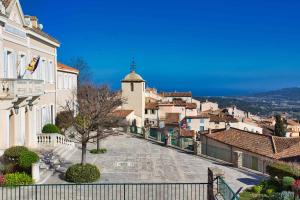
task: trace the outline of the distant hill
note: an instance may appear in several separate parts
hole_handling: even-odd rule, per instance
[[[298,87],[294,87],[292,88],[285,88],[283,89],[266,92],[259,93],[249,96],[264,98],[278,98],[286,100],[289,100],[300,101],[300,88]]]
[[[289,113],[290,117],[296,118],[300,119],[300,88],[295,87],[293,88],[286,88],[278,90],[266,92],[258,93],[251,95],[246,96],[226,97],[196,97],[201,101],[205,101],[206,99],[210,101],[217,102],[221,108],[225,108],[230,106],[235,105],[240,109],[251,112],[251,113],[266,116],[274,115],[276,113],[283,113],[281,112]]]

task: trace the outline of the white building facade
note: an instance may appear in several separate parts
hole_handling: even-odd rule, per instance
[[[1,87],[0,92],[0,150],[6,149],[12,146],[23,145],[32,148],[36,147],[37,134],[40,133],[43,126],[48,123],[54,123],[57,109],[57,93],[56,89],[57,77],[57,49],[61,44],[55,39],[42,31],[42,26],[38,22],[37,17],[24,15],[19,0],[7,0],[5,1],[0,1],[0,84]],[[33,58],[40,58],[39,63],[36,69],[33,73],[27,70],[27,67]]]

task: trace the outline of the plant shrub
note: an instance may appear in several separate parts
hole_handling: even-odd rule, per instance
[[[57,127],[64,132],[66,130],[72,125],[71,122],[72,120],[71,119],[72,113],[71,113],[67,111],[63,111],[58,114],[57,115],[56,120],[55,118],[55,123]]]
[[[245,190],[245,192],[244,190],[241,194],[240,192],[240,199],[243,200],[260,200],[265,198],[266,196],[267,195],[259,194],[255,194],[250,191]]]
[[[29,151],[27,150],[29,149],[23,146],[14,146],[16,147],[7,148],[9,149],[5,150],[4,155],[7,159],[11,160],[16,161],[19,159],[21,153],[25,151]]]
[[[0,174],[5,172],[5,165],[4,165],[0,163]]]
[[[25,185],[29,185],[34,183],[33,179],[30,176],[23,172],[24,173],[17,172],[15,173],[5,175],[5,185],[8,186],[12,186]]]
[[[292,190],[298,195],[300,195],[300,180],[296,180],[293,184],[292,186]]]
[[[98,150],[96,149],[90,150],[90,153],[95,154],[103,154],[107,152],[107,149],[103,148]]]
[[[5,176],[4,175],[0,175],[0,186],[3,186],[5,183]]]
[[[280,193],[280,199],[285,200],[294,200],[294,193],[289,191],[284,191]]]
[[[252,192],[256,194],[260,194],[263,188],[261,185],[256,185],[258,186],[253,186],[252,188]]]
[[[100,177],[100,172],[97,166],[89,164],[81,165],[82,164],[77,164],[68,168],[68,169],[66,173],[66,179],[68,182],[79,183],[89,183],[97,181]]]
[[[43,127],[42,132],[43,133],[60,133],[60,131],[58,127],[56,125],[52,124],[47,124]]]
[[[4,174],[8,174],[17,172],[18,170],[19,169],[17,164],[15,163],[7,163],[5,166]]]
[[[266,194],[269,196],[271,196],[275,191],[275,190],[271,188],[266,190]]]
[[[292,177],[296,179],[299,177],[300,177],[300,167],[296,165],[286,163],[282,162],[277,162],[272,164],[268,166],[267,167],[267,173],[272,177],[276,177],[276,176],[281,179],[286,176]]]
[[[19,158],[18,163],[19,167],[20,167],[25,170],[30,169],[31,169],[32,164],[37,162],[39,161],[39,157],[35,152],[31,151],[25,151],[23,152],[22,152]]]
[[[293,183],[294,185],[295,179],[291,177],[283,177],[282,181],[282,185],[284,190],[291,190]]]

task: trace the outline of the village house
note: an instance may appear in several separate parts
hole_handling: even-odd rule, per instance
[[[233,107],[227,107],[226,109],[229,114],[233,116],[234,116],[234,118],[238,119],[249,118],[250,114],[249,112],[238,109],[236,106],[231,106]]]
[[[291,162],[300,162],[300,138],[293,138],[279,137],[254,133],[233,128],[226,128],[228,129],[212,130],[200,135],[201,153],[224,161],[238,165],[237,167],[242,167],[247,168],[265,173],[267,165],[277,160]]]
[[[239,121],[237,122],[233,122],[229,123],[230,127],[251,132],[261,134],[263,134],[263,128],[259,127],[258,124],[252,122],[246,121]]]
[[[56,87],[57,95],[57,103],[56,112],[60,112],[64,110],[68,102],[76,102],[77,82],[79,71],[64,64],[58,62],[57,67],[57,89]],[[75,106],[74,104],[74,108],[75,110]]]
[[[163,101],[171,102],[175,99],[180,99],[186,102],[192,103],[192,93],[190,92],[165,92],[161,93],[161,95],[163,99]]]
[[[193,100],[191,92],[168,92],[159,94],[156,89],[152,88],[146,88],[144,79],[132,69],[130,73],[121,81],[122,85],[122,97],[125,101],[119,110],[133,110],[135,116],[134,123],[137,127],[141,128],[145,126],[155,127],[164,126],[166,120],[168,120],[168,113],[178,113],[180,121],[187,116],[195,116],[197,115],[200,103],[196,100]]]
[[[219,107],[218,103],[208,101],[207,99],[205,102],[201,102],[200,106],[200,110],[201,112],[210,111],[215,111],[219,109]]]
[[[300,130],[300,126],[299,122],[298,122],[294,120],[288,119],[287,121],[286,119],[287,132],[286,136],[289,137],[299,137]]]
[[[37,147],[37,134],[41,133],[42,127],[48,123],[55,123],[55,118],[59,109],[58,105],[66,101],[65,96],[58,97],[57,86],[57,74],[63,71],[58,71],[57,62],[57,48],[60,47],[60,42],[43,31],[43,25],[40,24],[37,17],[24,15],[19,0],[6,0],[0,2],[0,49],[2,53],[0,55],[0,83],[1,87],[0,94],[0,121],[1,125],[0,136],[0,150],[6,149],[12,146],[20,145],[24,145],[31,148]],[[28,71],[27,67],[34,58],[38,64],[36,70]],[[76,89],[77,76],[78,72],[72,69],[74,75],[72,80],[72,90]],[[70,71],[65,71],[62,73],[70,73]],[[67,91],[71,89],[68,87]]]

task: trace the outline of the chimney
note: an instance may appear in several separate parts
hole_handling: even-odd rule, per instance
[[[30,16],[30,20],[32,25],[32,28],[37,28],[38,29],[39,28],[38,21],[37,17],[33,16]]]
[[[229,123],[227,123],[226,126],[226,131],[230,129],[231,127]]]
[[[211,128],[208,128],[208,134],[212,134],[212,132]]]

